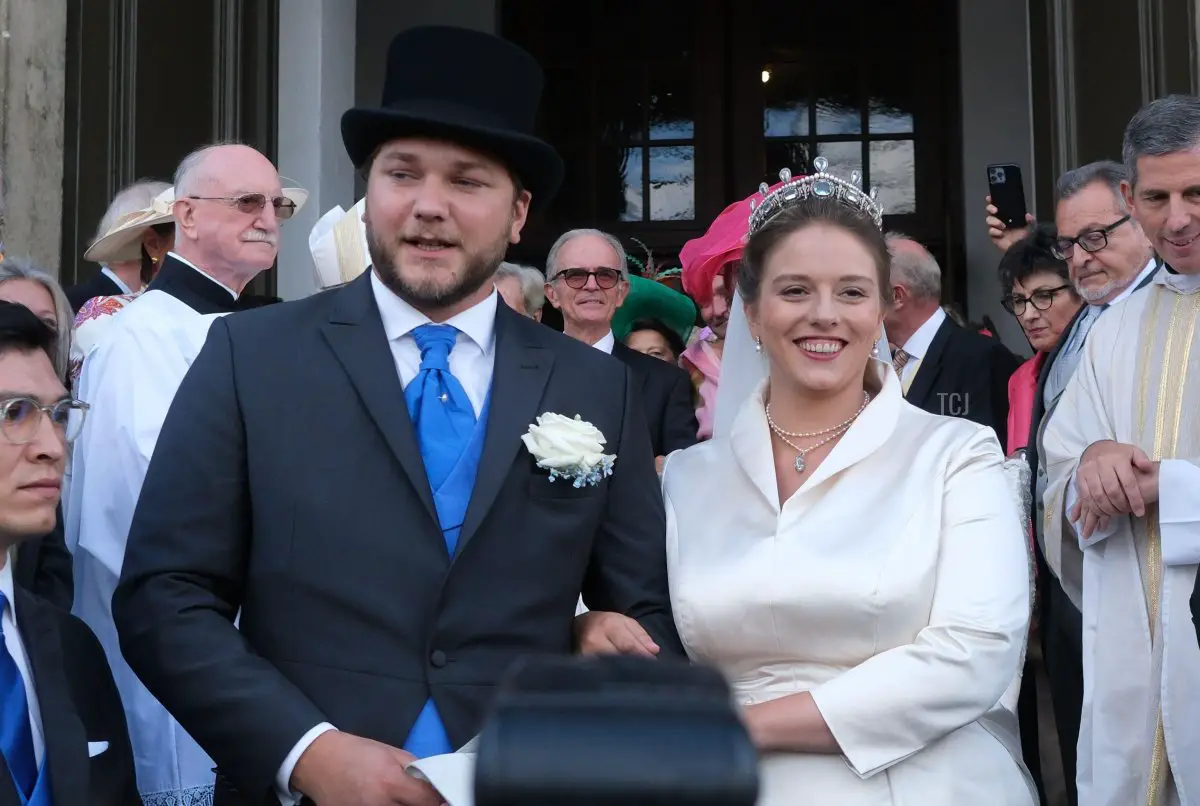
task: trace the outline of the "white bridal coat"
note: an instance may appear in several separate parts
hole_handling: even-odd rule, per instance
[[[998,702],[1019,674],[1030,613],[1029,568],[1025,529],[1004,473],[1000,446],[991,430],[969,422],[926,414],[903,400],[898,379],[888,367],[884,389],[797,492],[779,505],[770,435],[763,408],[763,386],[742,406],[729,434],[670,456],[663,474],[671,597],[678,629],[691,658],[721,668],[742,705],[757,703],[808,690],[843,750],[843,755],[775,754],[762,761],[760,806],[939,804],[1030,806],[1037,798],[1021,763],[1015,720]]]

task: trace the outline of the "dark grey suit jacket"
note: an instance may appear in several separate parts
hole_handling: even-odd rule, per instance
[[[598,610],[622,612],[639,620],[667,654],[684,654],[671,615],[666,569],[664,509],[642,407],[623,363],[500,305],[496,315],[494,372],[484,448],[456,550],[449,555],[389,344],[367,274],[340,289],[218,319],[175,396],[147,473],[112,608],[124,656],[142,681],[218,764],[218,788],[236,787],[243,803],[268,804],[278,767],[301,737],[320,722],[400,748],[425,702],[432,696],[452,742],[459,746],[480,731],[495,688],[512,664],[526,655],[572,653],[572,628],[579,594]],[[593,487],[550,481],[520,440],[537,416],[549,412],[580,417],[601,429],[616,460],[614,474]]]

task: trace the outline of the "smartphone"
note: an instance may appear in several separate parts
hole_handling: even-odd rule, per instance
[[[989,193],[993,204],[998,210],[997,216],[1009,229],[1026,227],[1027,208],[1020,166],[1013,164],[994,164],[987,166]]]

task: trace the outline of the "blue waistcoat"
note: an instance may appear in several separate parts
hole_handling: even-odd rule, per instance
[[[486,435],[490,398],[490,392],[482,407],[469,441],[461,451],[457,461],[444,479],[429,479],[436,509],[449,555],[453,558],[471,498]],[[419,758],[453,752],[455,748],[451,744],[432,698],[426,703],[417,718],[404,745],[404,749]],[[422,455],[434,450],[452,450],[456,447],[451,443],[440,442],[429,446],[422,446]],[[432,464],[426,461],[426,468]]]

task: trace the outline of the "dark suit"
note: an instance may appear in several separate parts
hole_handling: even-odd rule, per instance
[[[22,641],[28,656],[42,724],[45,747],[45,767],[50,776],[52,803],[94,806],[128,806],[141,803],[136,786],[132,754],[122,705],[101,645],[82,621],[16,586],[15,610]],[[5,764],[0,760],[0,806],[19,806],[18,793]],[[107,742],[108,748],[89,758],[89,743]]]
[[[101,271],[88,280],[73,285],[65,289],[65,293],[76,315],[84,304],[95,297],[121,295],[127,293],[113,280]]]
[[[1002,446],[1006,444],[1008,405],[1008,380],[1022,362],[998,340],[963,328],[947,317],[941,324],[920,364],[905,396],[907,401],[929,413],[956,416],[993,428]]]
[[[641,399],[649,430],[653,453],[657,456],[665,456],[674,451],[689,447],[697,443],[698,424],[693,399],[693,388],[688,373],[678,366],[633,350],[620,342],[615,342],[612,355],[625,363],[634,375],[635,395]]]
[[[18,545],[15,565],[13,570],[15,583],[44,598],[53,604],[69,612],[73,603],[73,559],[65,544],[61,505],[57,512],[57,522],[53,531],[42,538],[27,540]]]
[[[266,803],[279,766],[303,734],[321,722],[398,747],[403,745],[423,704],[432,694],[452,743],[462,745],[480,729],[497,681],[524,654],[569,654],[578,595],[597,608],[637,617],[666,653],[683,654],[670,611],[663,536],[665,516],[642,407],[623,364],[499,305],[495,322],[495,360],[486,437],[472,496],[453,558],[449,557],[400,382],[367,274],[344,288],[219,319],[173,400],[146,477],[112,608],[124,656],[147,687],[215,760],[222,774],[217,787],[229,803]],[[614,474],[594,487],[575,488],[538,468],[520,440],[538,414],[579,415],[601,430],[617,458]],[[231,625],[240,607],[240,631]],[[229,782],[244,794],[230,797]]]

